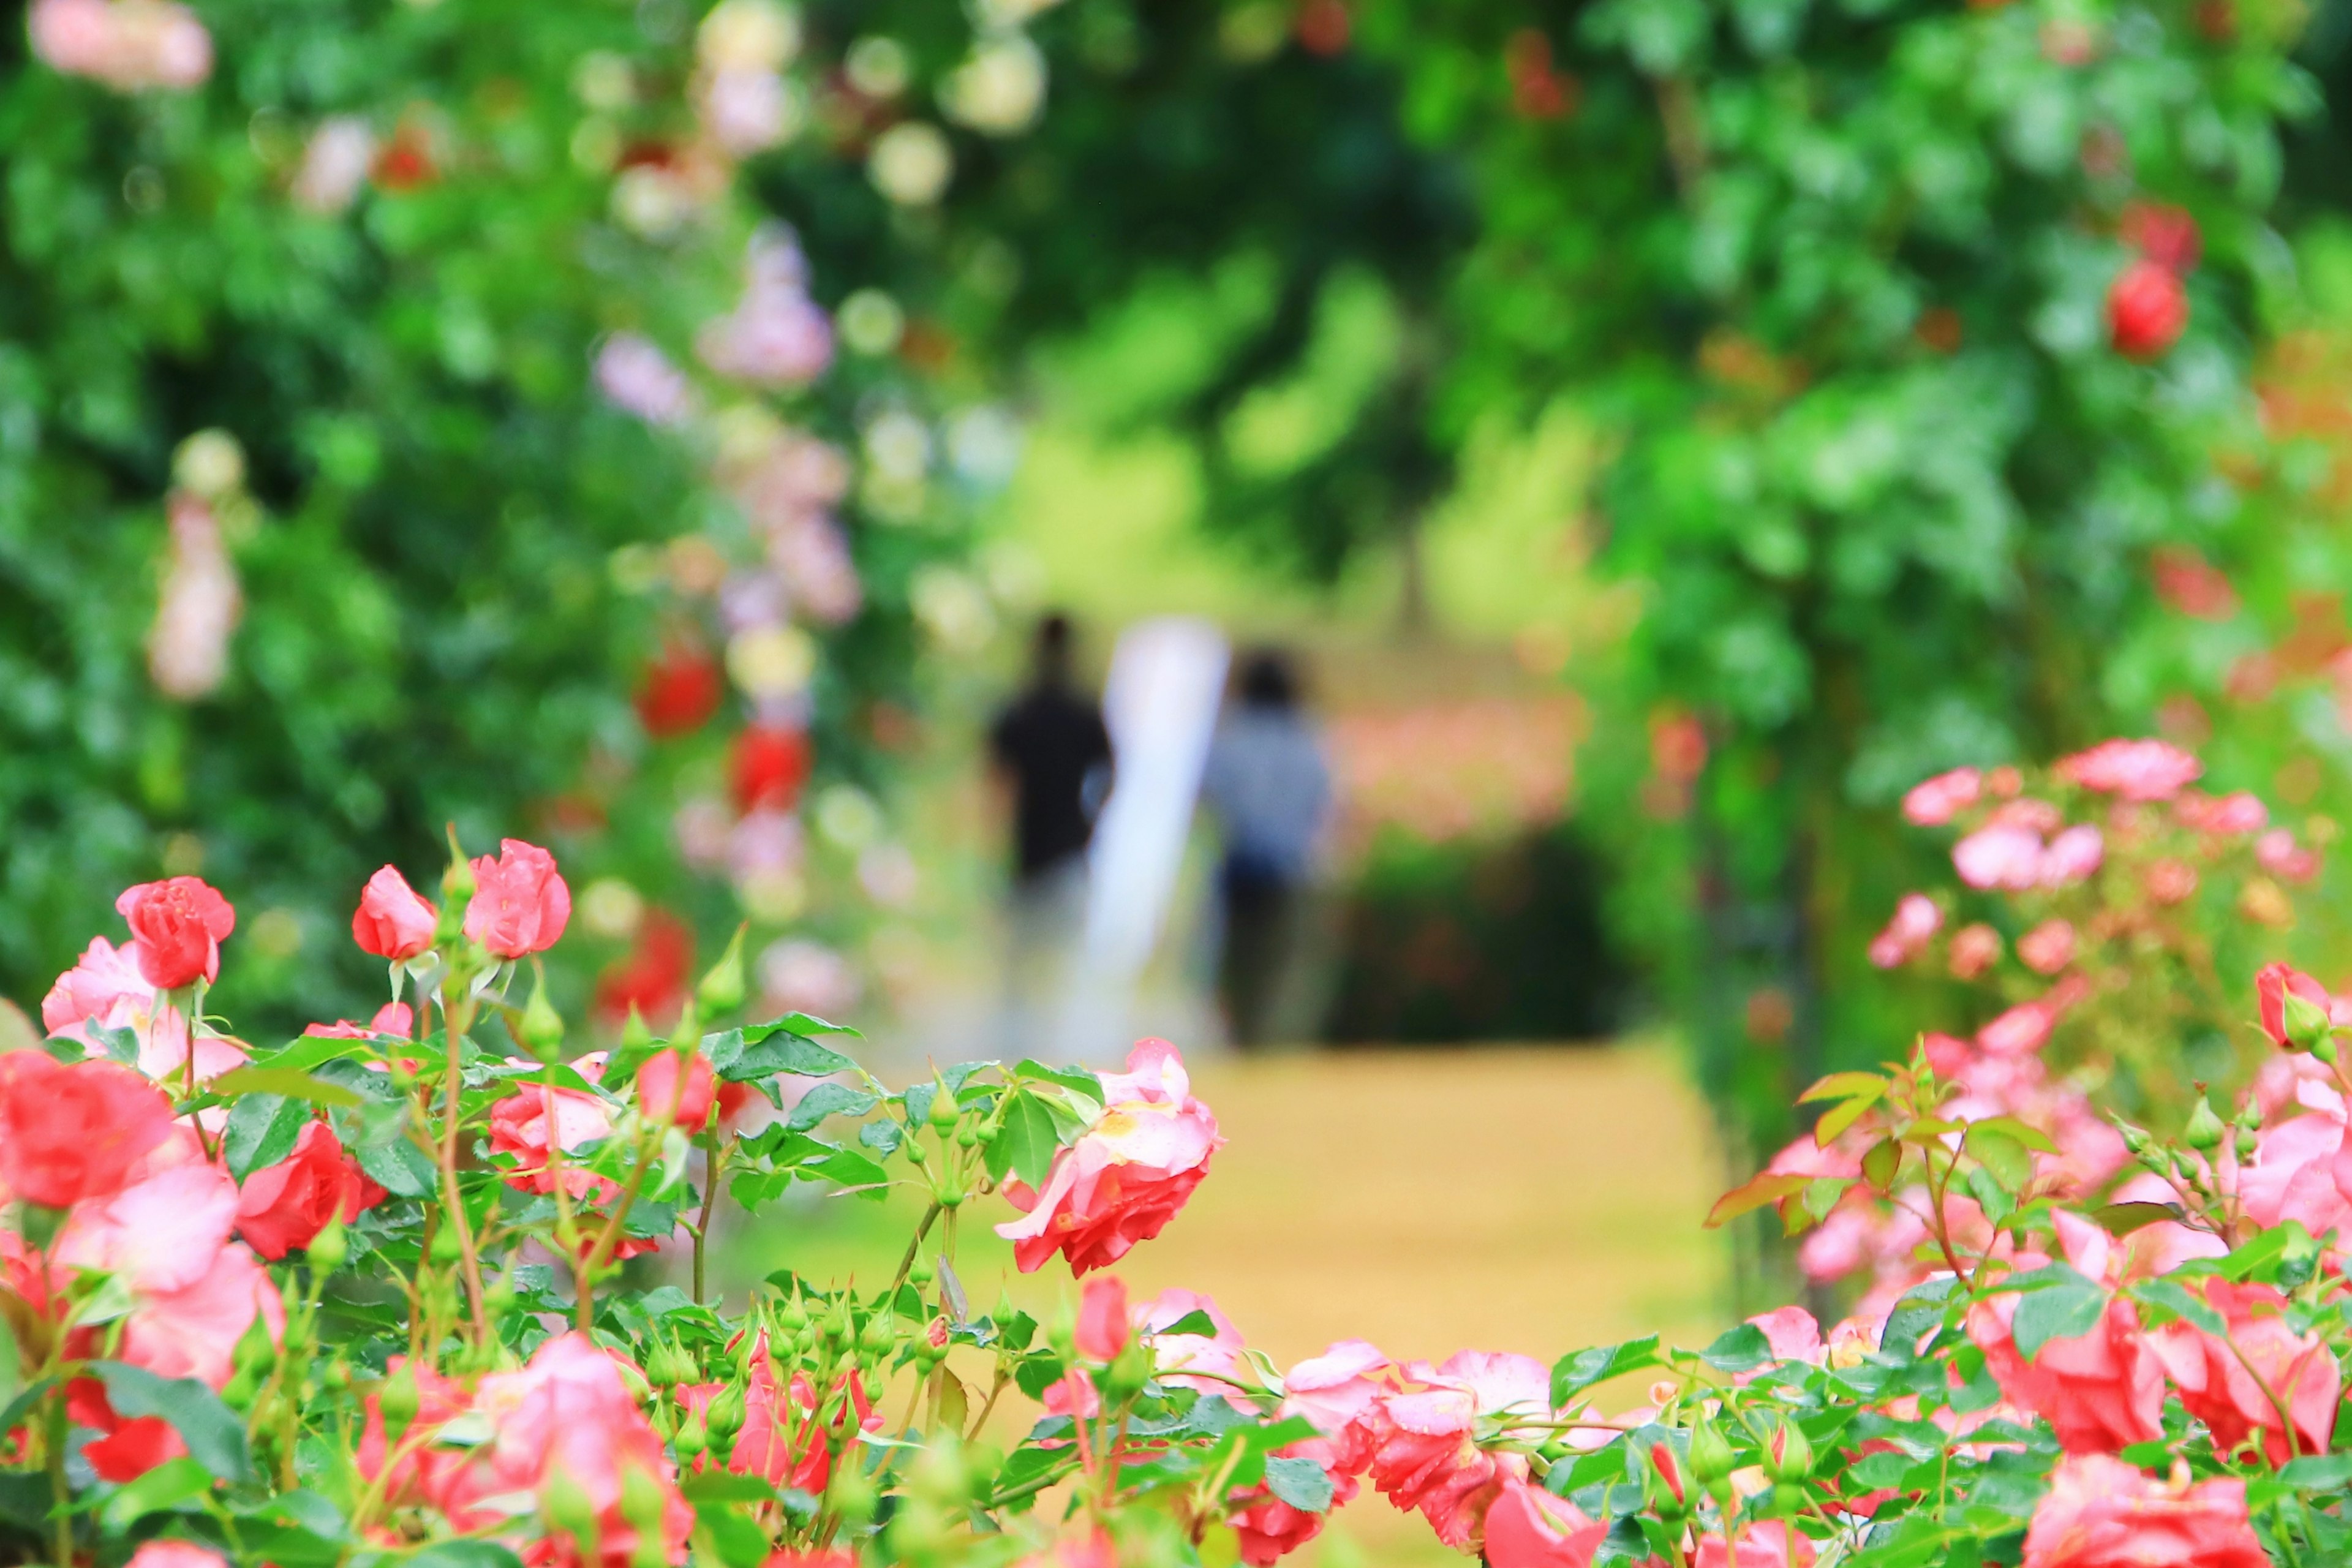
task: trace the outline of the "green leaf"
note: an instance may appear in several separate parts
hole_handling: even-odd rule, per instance
[[[1813,1135],[1816,1144],[1825,1148],[1851,1127],[1877,1104],[1887,1087],[1883,1079],[1874,1081],[1872,1089],[1855,1093],[1824,1113],[1814,1125]]]
[[[1082,1068],[1051,1066],[1025,1058],[1017,1064],[1014,1072],[1021,1079],[1045,1082],[1084,1095],[1098,1104],[1105,1100],[1105,1092],[1098,1075]]]
[[[1862,1166],[1864,1178],[1874,1190],[1884,1193],[1891,1189],[1899,1172],[1902,1152],[1900,1142],[1888,1137],[1873,1145],[1864,1155]]]
[[[1552,1367],[1551,1394],[1554,1407],[1563,1407],[1580,1391],[1622,1373],[1658,1364],[1658,1336],[1651,1335],[1609,1346],[1587,1348],[1563,1357]]]
[[[771,1543],[767,1531],[738,1510],[720,1502],[695,1503],[697,1530],[707,1533],[724,1568],[760,1568],[767,1561]],[[767,1488],[771,1499],[774,1489]]]
[[[761,1503],[773,1501],[776,1494],[775,1487],[758,1475],[745,1475],[724,1471],[688,1472],[680,1476],[678,1483],[681,1496],[689,1503],[699,1506],[705,1503],[748,1502]]]
[[[1165,1326],[1151,1331],[1156,1337],[1185,1335],[1213,1337],[1217,1331],[1215,1323],[1205,1311],[1195,1309]]]
[[[873,1094],[834,1082],[820,1082],[810,1089],[793,1110],[786,1123],[789,1130],[798,1131],[813,1129],[832,1115],[862,1116],[872,1110],[878,1101]]]
[[[1319,1514],[1328,1511],[1335,1493],[1331,1479],[1324,1468],[1310,1458],[1273,1456],[1265,1461],[1265,1481],[1269,1491],[1280,1500],[1303,1512]]]
[[[1700,1352],[1701,1360],[1715,1370],[1735,1374],[1751,1371],[1767,1364],[1773,1359],[1769,1339],[1760,1327],[1753,1323],[1742,1323],[1720,1336]]]
[[[225,1129],[224,1150],[231,1173],[241,1183],[254,1171],[279,1163],[289,1155],[310,1116],[310,1108],[301,1100],[261,1091],[240,1098],[231,1109]]]
[[[399,1560],[404,1568],[522,1568],[520,1559],[509,1548],[489,1541],[471,1539],[443,1541],[428,1546],[414,1555]]]
[[[173,1427],[192,1455],[211,1475],[236,1483],[251,1479],[253,1472],[244,1426],[205,1384],[194,1379],[165,1379],[143,1368],[116,1362],[100,1361],[89,1363],[104,1383],[110,1405],[121,1417],[160,1416]]]
[[[405,1138],[391,1143],[351,1151],[365,1174],[396,1196],[422,1198],[434,1193],[439,1173],[433,1162]]]
[[[1847,1100],[1862,1098],[1869,1104],[1883,1097],[1889,1086],[1888,1080],[1882,1075],[1860,1071],[1847,1071],[1829,1075],[1818,1080],[1799,1097],[1801,1103],[1829,1100]]]
[[[1971,1133],[1979,1131],[2000,1134],[2036,1152],[2057,1153],[2057,1146],[2046,1133],[2018,1118],[2008,1116],[1997,1116],[1979,1120],[1968,1124]]]
[[[172,1510],[177,1505],[209,1492],[215,1477],[190,1454],[170,1459],[125,1484],[107,1500],[102,1513],[108,1529],[118,1533],[127,1531],[131,1525],[147,1514]]]
[[[2180,1220],[2184,1213],[2178,1205],[2150,1202],[2126,1202],[2107,1205],[2089,1211],[2089,1217],[2112,1236],[2120,1238],[2155,1223]]]
[[[1002,1182],[1008,1173],[1034,1189],[1041,1186],[1060,1146],[1053,1117],[1045,1105],[1031,1093],[1013,1093],[1004,1110],[1003,1122],[986,1150],[986,1164],[992,1175]]]
[[[711,1059],[718,1077],[728,1081],[751,1081],[781,1072],[810,1077],[825,1077],[855,1068],[851,1058],[820,1045],[805,1033],[790,1027],[794,1019],[815,1026],[822,1032],[853,1033],[795,1014],[787,1019],[705,1037],[701,1049]]]
[[[2020,1300],[2012,1322],[2012,1331],[2019,1352],[2030,1362],[2050,1340],[2078,1338],[2090,1332],[2098,1323],[2108,1301],[2105,1290],[2077,1275],[2074,1283],[2060,1282],[2028,1290]]]
[[[2132,1287],[2130,1293],[2136,1300],[2161,1309],[2173,1317],[2186,1321],[2213,1335],[2223,1336],[2227,1331],[2226,1322],[2219,1312],[2176,1279],[2159,1279],[2142,1282]]]
[[[226,1098],[255,1093],[275,1094],[324,1107],[349,1107],[362,1104],[362,1097],[351,1089],[328,1082],[292,1068],[267,1068],[249,1065],[233,1069],[211,1080],[208,1087],[214,1094]]]
[[[2004,1131],[1982,1121],[1969,1125],[1963,1146],[1991,1175],[2012,1193],[2022,1189],[2032,1178],[2032,1159],[2025,1145]]]
[[[1736,1217],[1802,1192],[1814,1178],[1801,1174],[1787,1173],[1764,1173],[1723,1195],[1712,1208],[1705,1223],[1706,1228],[1716,1228]]]
[[[2352,1454],[2333,1454],[2301,1458],[2292,1460],[2280,1470],[2280,1479],[2297,1489],[2315,1490],[2340,1491],[2352,1485]]]

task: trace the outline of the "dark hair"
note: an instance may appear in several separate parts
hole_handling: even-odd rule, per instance
[[[1244,706],[1279,710],[1294,707],[1298,699],[1297,674],[1287,655],[1278,649],[1264,648],[1249,654],[1243,666],[1238,687],[1241,700]]]
[[[1061,671],[1071,660],[1075,634],[1073,624],[1068,615],[1056,611],[1043,616],[1036,624],[1034,635],[1034,652],[1040,668]]]

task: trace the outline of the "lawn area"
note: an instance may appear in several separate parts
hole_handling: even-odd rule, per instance
[[[1202,1063],[1195,1081],[1229,1140],[1189,1207],[1158,1240],[1136,1250],[1119,1270],[1139,1294],[1180,1284],[1212,1295],[1251,1341],[1286,1365],[1343,1336],[1370,1339],[1399,1358],[1440,1358],[1461,1347],[1526,1352],[1548,1363],[1565,1350],[1655,1330],[1689,1342],[1723,1327],[1720,1250],[1699,1225],[1721,1184],[1702,1107],[1665,1048],[1637,1047],[1326,1054]],[[835,1199],[773,1219],[730,1248],[728,1277],[738,1283],[787,1264],[819,1278],[890,1267],[912,1206]],[[1420,1526],[1367,1495],[1340,1515],[1302,1568],[1451,1561]],[[1034,1310],[1049,1310],[1068,1279],[1060,1270],[1025,1279],[1012,1272],[1009,1248],[982,1227],[963,1240],[960,1269],[976,1303],[992,1300],[1000,1288]]]

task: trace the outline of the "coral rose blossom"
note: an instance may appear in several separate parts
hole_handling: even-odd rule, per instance
[[[1608,1528],[1606,1523],[1592,1521],[1572,1504],[1527,1482],[1516,1479],[1507,1484],[1486,1514],[1484,1552],[1489,1568],[1588,1568]]]
[[[660,1050],[639,1066],[635,1080],[638,1103],[645,1115],[656,1121],[667,1121],[691,1132],[700,1131],[708,1122],[716,1100],[717,1080],[709,1059],[691,1050]]]
[[[1527,1478],[1527,1459],[1517,1452],[1484,1450],[1474,1441],[1480,1419],[1512,1413],[1541,1418],[1549,1413],[1549,1375],[1541,1364],[1525,1356],[1462,1351],[1435,1368],[1417,1363],[1405,1371],[1411,1391],[1389,1395],[1382,1402],[1383,1431],[1370,1465],[1373,1485],[1399,1509],[1419,1509],[1444,1544],[1464,1550],[1476,1544],[1485,1510],[1504,1484]]]
[[[467,1479],[486,1489],[479,1496],[522,1492],[544,1495],[551,1479],[559,1473],[586,1496],[596,1515],[601,1563],[607,1568],[624,1568],[639,1558],[639,1534],[621,1508],[625,1473],[633,1469],[650,1477],[659,1489],[663,1510],[657,1561],[683,1563],[695,1517],[677,1490],[665,1447],[637,1406],[613,1356],[577,1331],[558,1335],[540,1347],[524,1369],[484,1377],[474,1403],[493,1432],[480,1472]]]
[[[759,1475],[769,1482],[822,1495],[830,1481],[832,1461],[828,1430],[812,1418],[820,1407],[813,1382],[804,1373],[794,1371],[787,1384],[779,1386],[764,1329],[755,1338],[745,1385],[745,1419],[725,1468],[736,1475]],[[847,1381],[848,1404],[863,1431],[878,1431],[882,1422],[860,1379]],[[680,1391],[688,1410],[704,1414],[723,1385],[715,1383],[686,1385]],[[697,1462],[700,1468],[714,1463],[708,1458]]]
[[[2276,961],[2259,969],[2255,977],[2261,1026],[2275,1046],[2287,1049],[2292,1044],[2286,1020],[2286,999],[2291,994],[2315,1005],[2322,1014],[2331,1010],[2332,997],[2322,983],[2284,963]]]
[[[1025,1213],[1024,1218],[996,1226],[999,1235],[1014,1243],[1018,1268],[1032,1273],[1059,1250],[1077,1275],[1115,1263],[1138,1242],[1151,1239],[1177,1214],[1204,1175],[1209,1157],[1223,1141],[1210,1109],[1192,1096],[1180,1052],[1165,1039],[1144,1039],[1132,1047],[1126,1072],[1100,1074],[1106,1098],[1104,1112],[1074,1146],[1059,1151],[1040,1190],[1034,1193],[1018,1181],[1006,1184],[1005,1195]]]
[[[266,1259],[279,1260],[294,1248],[306,1247],[331,1219],[348,1222],[385,1197],[385,1190],[365,1176],[328,1125],[314,1121],[304,1127],[289,1158],[248,1174],[240,1194],[236,1212],[237,1234]]]
[[[551,1152],[560,1149],[566,1155],[613,1135],[614,1128],[608,1106],[595,1095],[565,1087],[533,1084],[491,1105],[490,1121],[492,1152],[516,1155],[520,1163],[504,1173],[509,1184],[522,1190],[551,1194],[557,1177],[551,1166]],[[565,1190],[574,1200],[592,1198],[601,1202],[618,1194],[616,1183],[567,1162],[560,1167]],[[593,1076],[598,1064],[584,1058],[574,1065]]]
[[[2047,1419],[2061,1447],[2071,1453],[2108,1452],[2160,1436],[2164,1383],[2162,1366],[2142,1333],[2135,1309],[2120,1297],[2110,1301],[2098,1323],[2084,1336],[2049,1339],[2030,1362],[2021,1354],[2011,1330],[2020,1296],[2003,1293],[1971,1309],[1967,1323],[1970,1336],[1985,1351],[1987,1366],[2008,1398]]]
[[[2218,1337],[2185,1321],[2151,1335],[2151,1343],[2190,1414],[2206,1422],[2217,1449],[2227,1453],[2258,1432],[2272,1466],[2284,1465],[2293,1458],[2327,1453],[2342,1385],[2341,1370],[2326,1344],[2315,1335],[2294,1333],[2284,1320],[2285,1299],[2272,1287],[2208,1279],[2204,1299],[2224,1320],[2226,1335]],[[2282,1426],[2278,1405],[2284,1404],[2293,1433]]]
[[[119,896],[115,905],[138,940],[140,972],[159,990],[176,990],[202,978],[209,983],[218,974],[219,943],[232,934],[236,921],[233,907],[215,889],[195,877],[178,877],[131,888]]]
[[[2162,1483],[2119,1460],[2101,1454],[2062,1458],[2052,1477],[2051,1489],[2035,1509],[2026,1533],[2022,1568],[2270,1568],[2271,1560],[2251,1527],[2243,1481],[2218,1479],[2199,1484]]]
[[[140,1161],[163,1142],[172,1125],[171,1105],[154,1086],[126,1068],[104,1060],[61,1065],[41,1051],[25,1050],[0,1057],[0,1183],[17,1197],[56,1209],[120,1192]]]
[[[1277,1450],[1277,1458],[1309,1459],[1322,1468],[1333,1489],[1330,1507],[1322,1512],[1301,1510],[1274,1496],[1264,1483],[1234,1493],[1228,1500],[1229,1520],[1236,1534],[1242,1561],[1255,1568],[1265,1568],[1315,1539],[1332,1512],[1354,1498],[1361,1485],[1354,1476],[1333,1468],[1334,1448],[1328,1439],[1316,1438],[1289,1444]]]
[[[1961,810],[1975,804],[1982,793],[1983,780],[1978,769],[1962,767],[1930,778],[1913,787],[1903,799],[1902,811],[1907,819],[1917,826],[1940,826],[1948,822]]]
[[[464,919],[464,933],[499,958],[514,960],[550,949],[561,937],[571,916],[571,894],[549,851],[523,841],[503,838],[499,858],[478,858],[472,865],[478,885]]]
[[[1335,1447],[1329,1468],[1340,1473],[1359,1474],[1370,1466],[1384,1429],[1383,1400],[1396,1391],[1391,1363],[1385,1354],[1366,1341],[1352,1340],[1335,1342],[1320,1356],[1298,1363],[1286,1376],[1281,1415],[1308,1419]]]
[[[414,890],[395,867],[383,865],[366,882],[352,921],[353,939],[362,951],[394,963],[422,954],[431,947],[438,916],[435,907]]]
[[[382,1480],[385,1503],[395,1508],[427,1506],[439,1510],[459,1530],[471,1529],[494,1521],[495,1515],[475,1516],[469,1510],[470,1500],[480,1489],[467,1483],[473,1451],[408,1439],[427,1439],[448,1423],[470,1412],[472,1398],[466,1386],[436,1372],[429,1364],[395,1355],[388,1362],[387,1377],[406,1368],[417,1391],[417,1409],[399,1444],[389,1440],[381,1406],[381,1388],[366,1394],[364,1422],[355,1457],[358,1471],[371,1482]]]
[[[179,1540],[158,1540],[145,1542],[129,1559],[126,1568],[224,1568],[225,1560],[217,1552],[190,1542]]]
[[[1115,1276],[1102,1276],[1087,1281],[1083,1288],[1074,1331],[1074,1342],[1078,1353],[1094,1361],[1108,1363],[1118,1357],[1131,1338],[1128,1294],[1124,1282]]]
[[[1221,1394],[1232,1392],[1232,1385],[1217,1379],[1243,1379],[1245,1342],[1238,1329],[1209,1296],[1180,1288],[1172,1288],[1135,1307],[1129,1316],[1137,1327],[1150,1331],[1157,1380],[1167,1385],[1193,1387],[1202,1392]],[[1162,1331],[1195,1312],[1209,1318],[1213,1332],[1171,1334]]]

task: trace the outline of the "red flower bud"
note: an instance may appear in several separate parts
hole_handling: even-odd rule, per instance
[[[2159,356],[2178,341],[2189,319],[2189,301],[2181,281],[2174,272],[2152,260],[2141,259],[2129,264],[2112,282],[2107,303],[2112,343],[2116,352],[2135,360],[2151,360]]]

